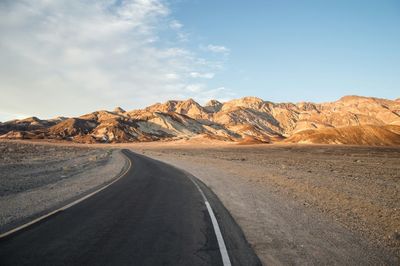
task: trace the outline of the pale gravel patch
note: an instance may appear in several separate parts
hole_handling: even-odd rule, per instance
[[[62,204],[70,199],[77,197],[94,188],[109,182],[119,174],[126,164],[126,160],[119,150],[114,150],[108,156],[107,160],[101,164],[95,165],[97,167],[89,167],[86,171],[78,172],[68,177],[55,182],[18,193],[0,197],[0,228],[4,228],[11,224],[50,209],[58,205]],[[95,164],[95,159],[92,163]],[[80,167],[79,164],[75,166]]]
[[[311,208],[304,202],[293,199],[290,190],[283,189],[278,186],[267,186],[258,178],[254,178],[254,171],[261,172],[266,176],[270,175],[267,168],[244,162],[240,159],[231,161],[211,157],[209,153],[202,155],[201,149],[195,150],[188,149],[190,156],[186,156],[185,150],[177,151],[150,150],[146,148],[145,155],[165,162],[187,171],[200,179],[215,192],[242,228],[248,240],[255,250],[257,254],[265,265],[372,265],[396,265],[398,261],[395,256],[384,250],[373,246],[361,236],[335,222]],[[135,151],[144,151],[136,148]],[[198,153],[197,157],[194,153]]]

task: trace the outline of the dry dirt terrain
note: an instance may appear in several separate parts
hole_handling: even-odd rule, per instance
[[[347,146],[283,145],[254,145],[250,146],[228,145],[168,145],[150,144],[148,145],[134,145],[133,149],[146,155],[172,164],[188,171],[206,183],[220,198],[243,229],[248,239],[264,263],[269,264],[296,264],[383,265],[397,265],[400,252],[400,148]]]
[[[208,185],[221,200],[243,230],[247,238],[264,264],[272,265],[398,265],[400,252],[400,148],[332,145],[242,145],[205,142],[201,139],[195,142],[161,142],[128,144],[100,145],[34,143],[11,141],[0,142],[0,227],[3,232],[17,221],[22,221],[61,204],[109,181],[121,171],[125,163],[117,149],[128,148],[156,159],[164,161],[189,172]]]
[[[43,143],[0,142],[0,233],[8,229],[43,212],[64,204],[69,201],[109,181],[118,175],[125,164],[125,160],[117,150],[107,149],[97,149],[86,147],[79,147],[47,144]]]

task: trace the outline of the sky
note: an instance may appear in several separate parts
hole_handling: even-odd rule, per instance
[[[1,0],[0,8],[0,121],[33,116],[48,118],[59,116],[75,116],[102,109],[112,110],[117,106],[131,110],[172,99],[193,98],[202,104],[211,99],[223,101],[246,96],[254,96],[274,102],[293,102],[308,101],[319,102],[334,101],[345,95],[360,95],[394,99],[400,97],[400,0],[331,1],[265,0],[236,1],[228,0],[57,0]]]

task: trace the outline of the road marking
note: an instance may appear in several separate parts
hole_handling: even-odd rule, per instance
[[[202,196],[206,206],[209,214],[211,218],[212,223],[217,240],[223,263],[224,266],[231,266],[231,264],[230,260],[224,240],[218,223],[215,215],[209,202],[204,193],[198,184],[189,176],[189,178],[194,184]]]
[[[129,165],[129,167],[115,179],[110,183],[91,193],[64,206],[51,212],[46,214],[31,221],[27,223],[1,234],[0,235],[0,239],[5,237],[14,233],[30,226],[57,213],[65,210],[83,201],[92,196],[105,189],[126,175],[126,174],[130,169],[132,165],[131,161],[125,154],[121,152],[125,157],[128,161]]]

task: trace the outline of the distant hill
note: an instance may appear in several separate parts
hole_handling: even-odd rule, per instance
[[[16,120],[0,123],[0,138],[7,139],[50,139],[65,140],[82,143],[90,143],[103,142],[109,143],[124,142],[135,142],[200,138],[242,143],[268,143],[281,141],[299,143],[326,143],[372,145],[400,145],[400,101],[358,96],[345,96],[337,101],[317,104],[309,102],[293,103],[275,103],[254,97],[246,97],[222,103],[216,100],[212,100],[203,106],[191,99],[183,101],[169,101],[165,103],[158,103],[139,110],[126,111],[119,107],[112,111],[99,111],[73,118],[66,118],[62,117],[49,120],[41,120],[35,117],[20,120]]]
[[[400,126],[384,126],[362,125],[357,126],[351,126],[336,128],[329,128],[304,130],[294,134],[284,141],[287,142],[298,143],[327,144],[340,144],[363,145],[371,145],[375,146],[380,145],[386,146],[395,145],[400,145]]]

